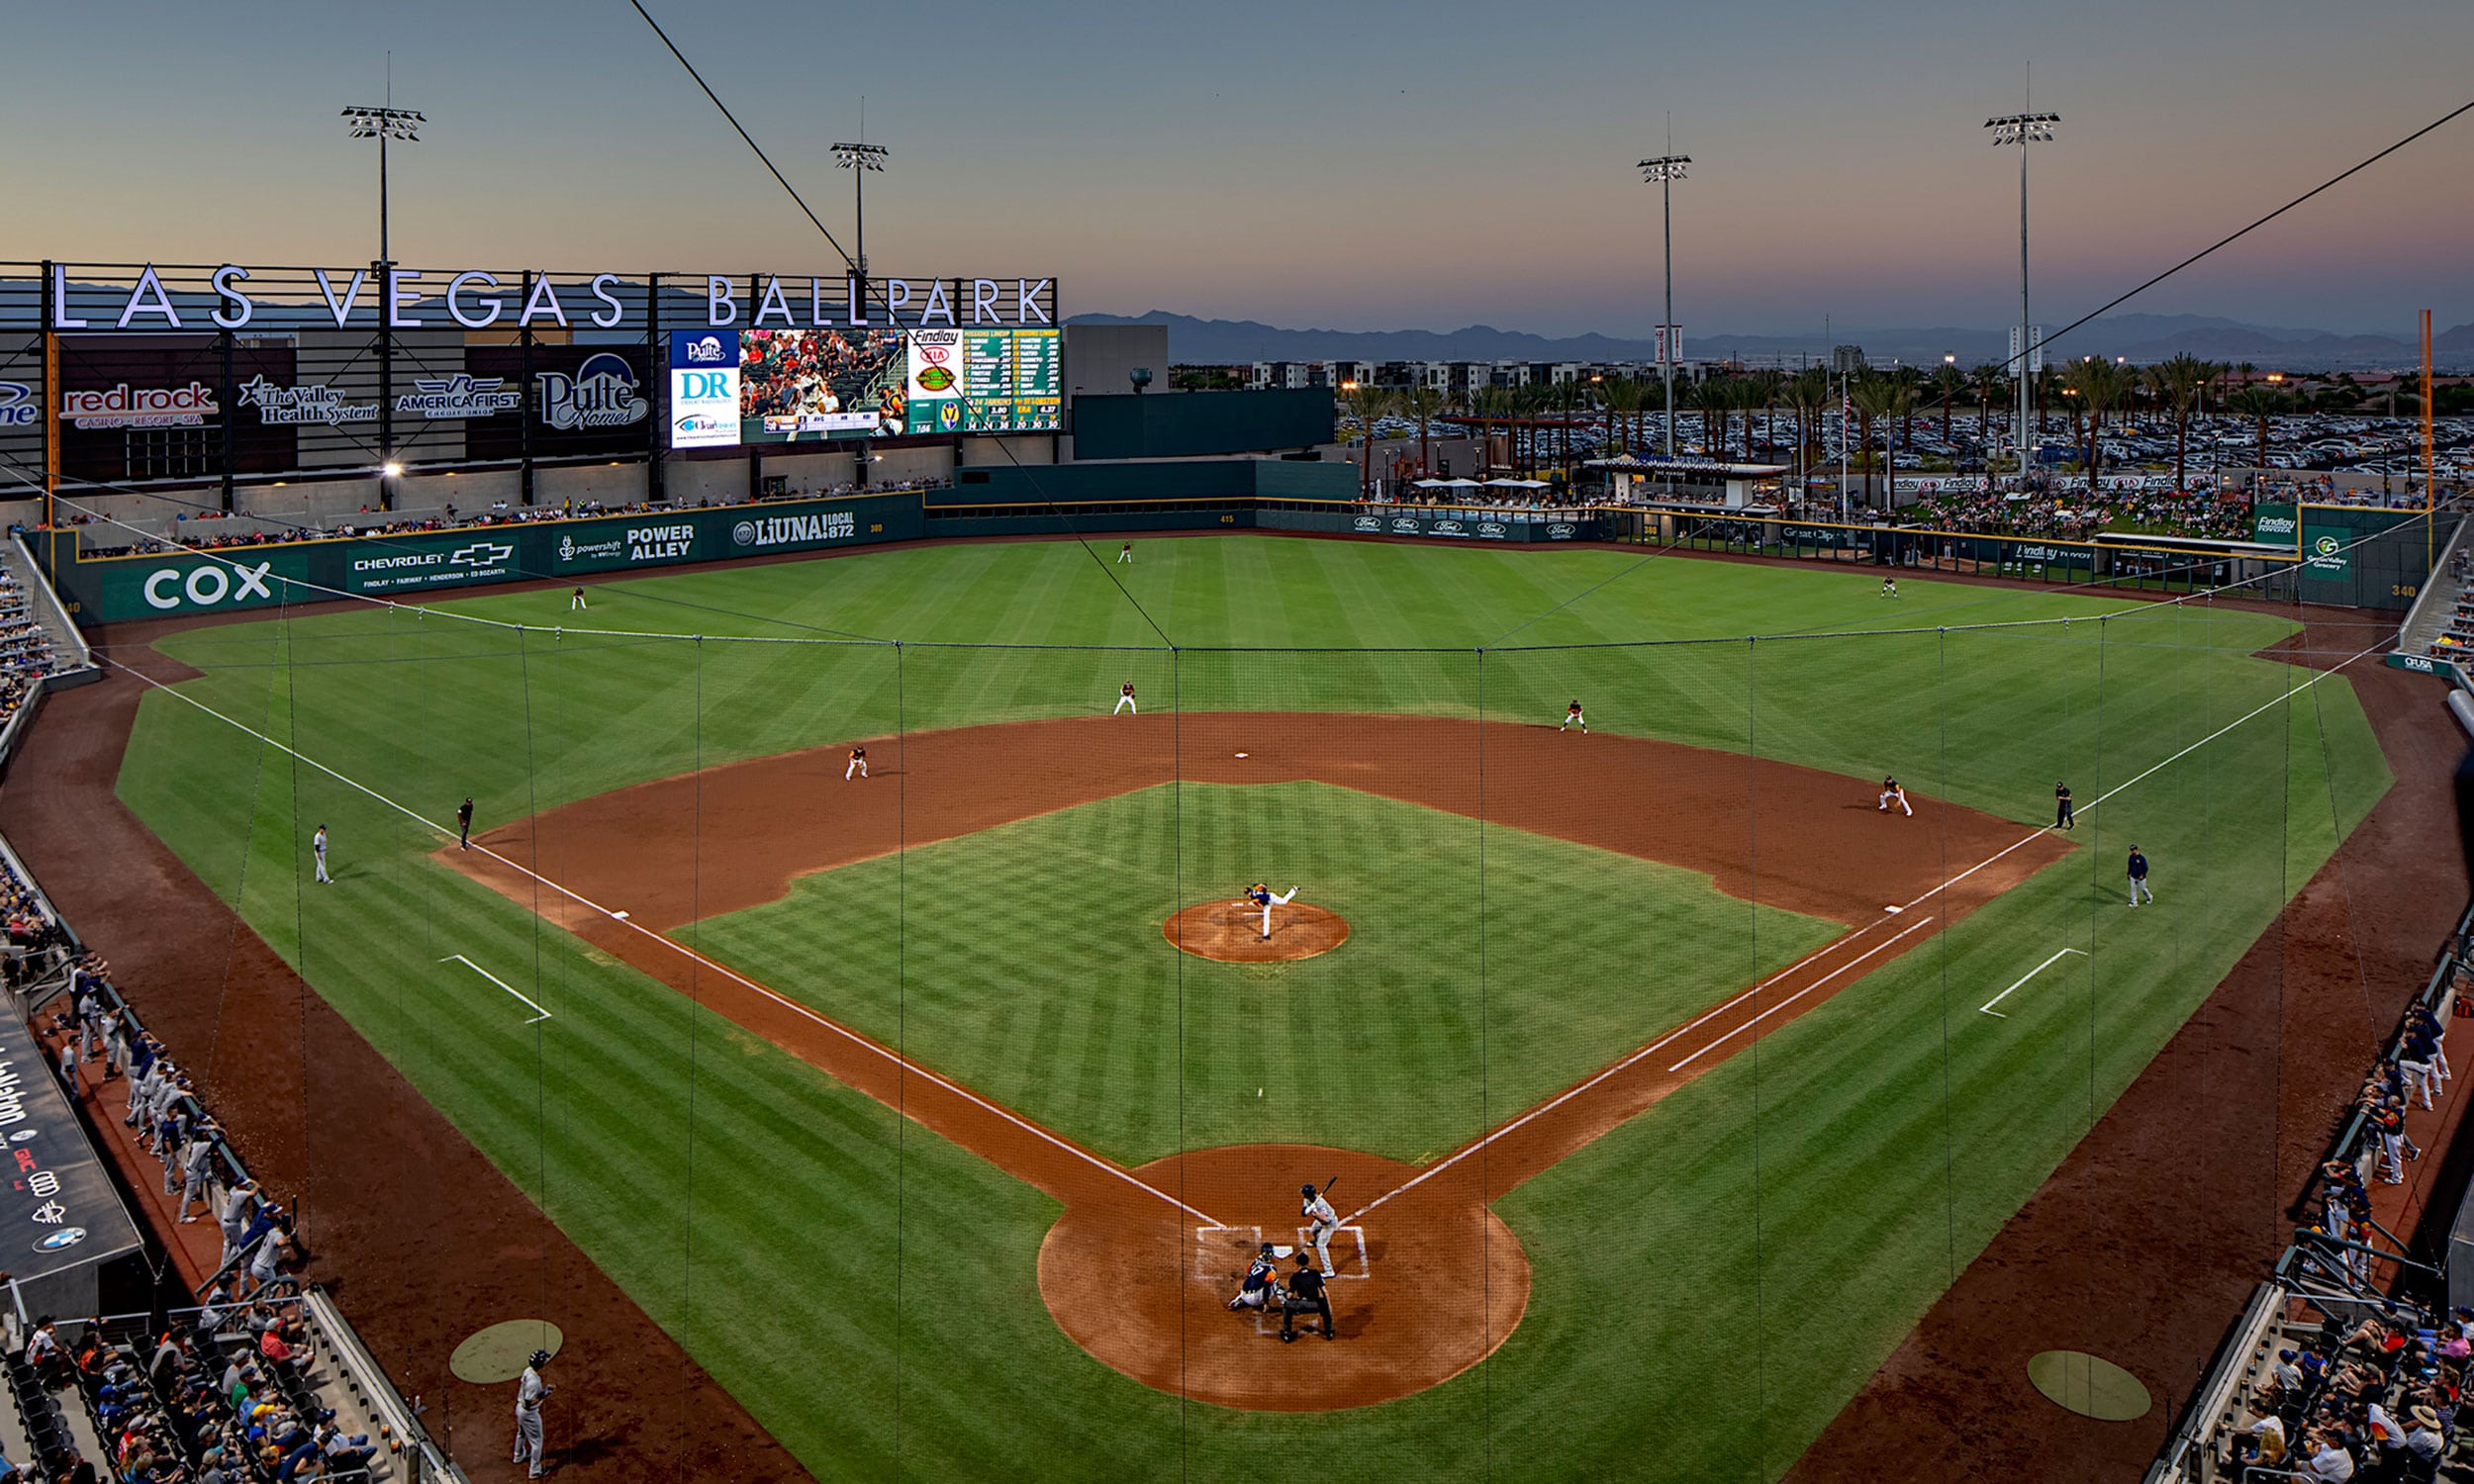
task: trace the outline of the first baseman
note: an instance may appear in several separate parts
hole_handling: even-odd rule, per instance
[[[1913,810],[1902,788],[1893,777],[1884,777],[1877,805],[1877,810],[1886,812],[1895,804],[1906,815],[1912,818]]]
[[[1128,681],[1121,686],[1119,698],[1111,715],[1130,711],[1139,714],[1136,698],[1136,686]]]
[[[1275,905],[1285,905],[1293,899],[1299,888],[1295,886],[1286,894],[1274,894],[1265,883],[1258,881],[1247,892],[1246,901],[1260,908],[1262,912],[1261,941],[1268,941],[1271,935],[1272,909]]]
[[[1339,1226],[1339,1218],[1331,1203],[1310,1183],[1300,1187],[1300,1219],[1308,1225],[1308,1242],[1315,1249],[1323,1275],[1330,1276],[1334,1270],[1329,1254],[1329,1242]]]
[[[316,881],[320,883],[333,883],[328,867],[328,828],[322,823],[317,826],[313,839],[313,848],[316,870]]]
[[[1585,735],[1588,731],[1581,702],[1576,698],[1570,703],[1567,716],[1559,731],[1568,729],[1577,724]]]
[[[531,1478],[542,1477],[544,1462],[540,1405],[554,1387],[543,1381],[539,1371],[552,1358],[546,1349],[536,1349],[520,1378],[516,1409],[517,1431],[513,1462],[529,1464],[528,1473]]]

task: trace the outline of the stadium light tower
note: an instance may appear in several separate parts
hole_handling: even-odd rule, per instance
[[[419,130],[427,125],[424,114],[391,106],[391,61],[385,106],[350,106],[341,111],[351,138],[378,139],[381,232],[379,263],[381,310],[378,316],[380,400],[378,423],[381,461],[380,508],[392,509],[400,469],[393,447],[392,363],[390,282],[386,276],[392,265],[390,238],[387,146],[391,139],[419,142]]]
[[[1644,182],[1661,185],[1665,267],[1664,321],[1661,332],[1664,338],[1661,356],[1665,403],[1665,453],[1670,461],[1675,455],[1674,437],[1673,373],[1677,338],[1673,322],[1671,255],[1671,182],[1686,177],[1689,155],[1669,154],[1639,161]]]
[[[387,145],[390,139],[419,142],[418,129],[426,126],[426,117],[419,112],[384,106],[353,106],[341,110],[352,139],[376,139],[379,142],[379,173],[381,216],[381,264],[390,266]]]
[[[1988,119],[1983,127],[1993,132],[1992,143],[1997,146],[2017,144],[2020,148],[2021,286],[2022,316],[2018,350],[2013,368],[2016,379],[2018,401],[2014,424],[2014,440],[2019,456],[2019,470],[2022,487],[2027,482],[2030,453],[2027,430],[2031,368],[2035,360],[2029,310],[2028,198],[2028,144],[2052,141],[2059,115],[2052,113],[2021,113]]]
[[[871,172],[883,173],[888,152],[886,146],[864,143],[837,142],[830,146],[840,168],[851,170],[854,176],[855,233],[855,268],[863,288],[868,278],[869,266],[864,237],[864,178]]]

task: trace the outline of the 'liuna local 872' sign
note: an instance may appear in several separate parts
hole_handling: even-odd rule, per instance
[[[643,329],[649,317],[644,282],[613,273],[560,276],[402,268],[310,269],[307,282],[277,291],[243,265],[228,263],[209,270],[161,270],[147,263],[132,281],[103,283],[79,276],[70,264],[53,262],[46,289],[46,329],[66,332],[244,329],[276,307],[285,325],[329,322],[338,330],[356,325],[406,330],[462,327]],[[1053,277],[872,278],[761,275],[699,275],[666,281],[664,328],[694,323],[712,328],[1053,326],[1055,320]]]

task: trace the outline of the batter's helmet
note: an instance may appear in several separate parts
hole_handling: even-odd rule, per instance
[[[536,1349],[529,1358],[529,1363],[532,1367],[537,1368],[547,1363],[551,1358],[551,1352],[545,1349]]]
[[[1307,1196],[1313,1196],[1316,1192],[1315,1186],[1310,1184],[1301,1185],[1300,1194]]]

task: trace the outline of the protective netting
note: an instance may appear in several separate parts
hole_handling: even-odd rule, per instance
[[[2192,1229],[2275,1235],[2285,1199],[2274,1073],[2155,1060],[2386,788],[2389,772],[2348,680],[2323,678],[2358,644],[2250,604],[2046,598],[2024,622],[1990,591],[1924,625],[1887,600],[1825,632],[1702,638],[1688,609],[1643,625],[1684,637],[1625,643],[1581,605],[1500,647],[1366,650],[1258,646],[1251,629],[1298,637],[1345,608],[1232,614],[1222,644],[1168,647],[1131,621],[1100,645],[1035,623],[988,645],[794,639],[761,622],[692,638],[628,632],[640,615],[483,623],[414,607],[319,608],[161,637],[154,647],[199,674],[146,696],[118,785],[121,797],[245,927],[198,948],[184,1028],[242,1140],[257,1140],[399,1379],[498,1441],[499,1398],[445,1373],[455,1341],[494,1320],[540,1314],[567,1329],[570,1438],[688,1479],[757,1458],[700,1370],[821,1477],[1253,1477],[1283,1467],[1379,1477],[1778,1477],[2151,1064],[2258,1114],[2257,1138],[2165,1159],[2183,1171],[2083,1171],[2068,1200],[2180,1203]],[[1228,1308],[1265,1242],[1292,1287],[1298,1250],[1331,1263],[1332,1342],[1316,1315]],[[2096,1247],[2046,1253],[2034,1282],[2101,1310],[2128,1255]],[[612,1285],[681,1350],[614,1350]],[[316,992],[283,999],[248,938],[262,938]],[[325,824],[336,881],[315,882],[307,842]],[[2130,907],[2135,846],[2156,899]],[[1336,1218],[1317,1248],[1304,1184]],[[2053,829],[2057,782],[2071,790],[2076,826]],[[514,1220],[527,1202],[572,1249]]]

